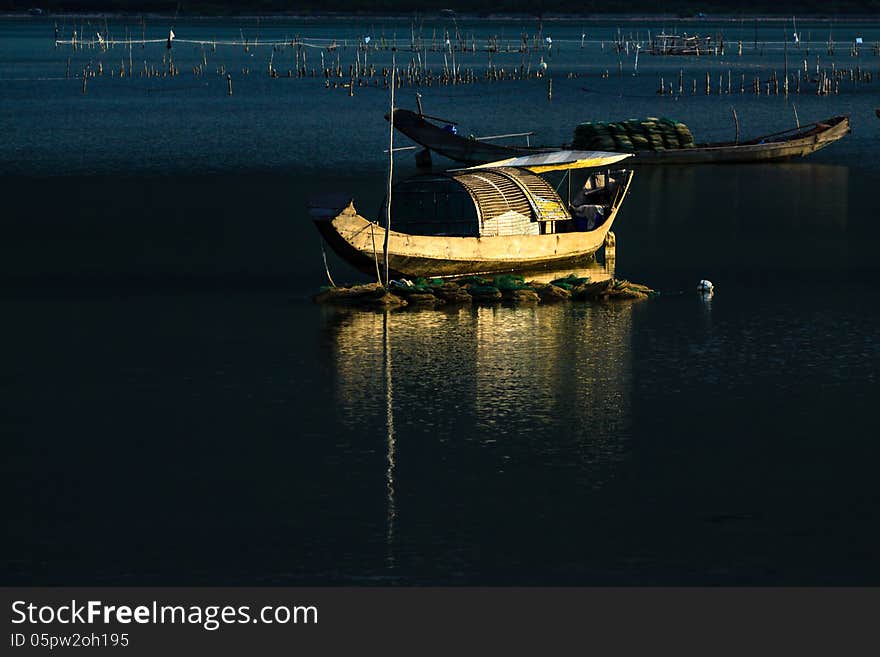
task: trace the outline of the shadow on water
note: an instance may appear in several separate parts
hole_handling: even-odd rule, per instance
[[[768,165],[747,165],[646,168],[638,170],[629,196],[614,227],[620,242],[625,245],[617,262],[620,275],[666,290],[679,288],[686,280],[688,290],[701,278],[709,278],[726,286],[766,286],[773,282],[802,284],[822,279],[830,281],[860,278],[877,265],[867,245],[879,232],[867,209],[873,205],[871,174],[845,166],[803,162]]]

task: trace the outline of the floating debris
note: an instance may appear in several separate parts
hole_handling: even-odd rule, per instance
[[[548,283],[533,281],[526,282],[521,275],[501,275],[490,278],[475,276],[449,281],[438,279],[425,279],[390,281],[387,289],[379,283],[325,288],[313,298],[316,303],[342,305],[379,309],[402,307],[431,308],[443,305],[457,305],[474,303],[489,304],[503,303],[516,306],[554,303],[569,300],[597,302],[621,300],[642,300],[659,294],[647,286],[628,281],[611,278],[595,282],[573,275]]]

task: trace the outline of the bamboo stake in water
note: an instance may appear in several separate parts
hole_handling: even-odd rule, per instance
[[[739,134],[739,126],[737,114],[735,108],[732,108],[733,116],[735,123],[735,143],[738,144]]]

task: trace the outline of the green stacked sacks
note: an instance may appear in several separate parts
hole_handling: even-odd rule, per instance
[[[467,291],[474,301],[481,301],[488,302],[500,300],[502,296],[501,291],[496,287],[489,285],[471,284],[467,286]]]
[[[532,289],[526,285],[522,276],[514,275],[499,275],[494,277],[493,286],[503,293],[517,290]]]
[[[609,135],[610,136],[601,137],[594,148],[595,150],[608,151],[613,151],[616,149],[616,145],[615,141],[613,137]]]
[[[665,148],[670,149],[679,149],[679,143],[677,133],[673,122],[667,119],[661,119],[658,124],[659,130],[662,136]]]
[[[650,146],[650,150],[657,152],[661,152],[666,150],[665,144],[663,140],[662,134],[658,132],[653,132],[648,135],[648,139]]]
[[[615,147],[615,143],[608,124],[600,122],[588,122],[579,126],[576,130],[575,139],[575,147],[580,149],[612,151]]]
[[[680,122],[675,122],[675,128],[680,148],[695,148],[695,140],[688,126]]]
[[[592,144],[597,136],[596,126],[591,122],[584,122],[575,127],[573,141],[573,148],[578,149],[590,149]]]
[[[615,150],[615,144],[613,135],[609,124],[601,122],[593,123],[593,138],[588,148],[596,150],[611,151]]]
[[[581,136],[588,137],[592,137],[595,133],[595,128],[593,122],[584,122],[577,125],[574,132],[575,137]]]
[[[494,285],[502,294],[503,301],[518,305],[525,304],[538,303],[540,298],[533,287],[525,283],[524,278],[521,276],[508,274],[495,276],[494,281]]]
[[[563,289],[568,290],[578,287],[590,282],[590,277],[577,277],[573,272],[567,276],[559,279],[552,280],[550,284]]]
[[[650,150],[651,146],[647,136],[638,132],[634,132],[630,134],[630,140],[633,146],[633,151],[643,151]]]
[[[655,117],[648,117],[640,122],[641,130],[648,143],[649,150],[654,151],[665,151],[666,147],[662,137],[662,133],[660,132],[659,119]]]
[[[621,123],[608,123],[608,131],[613,143],[613,147],[607,150],[622,151],[630,151],[634,149],[628,135],[627,130],[625,125]]]
[[[624,152],[649,151],[661,151],[684,148],[693,148],[695,144],[692,134],[685,124],[664,118],[649,117],[641,120],[631,119],[620,122],[605,123],[601,122],[587,122],[579,124],[575,129],[572,146],[576,149],[587,150],[598,150]]]
[[[477,301],[490,302],[500,300],[502,295],[501,291],[496,287],[490,279],[478,276],[469,276],[456,281],[471,297],[473,301]]]
[[[642,119],[639,124],[644,134],[651,134],[652,132],[657,130],[657,126],[659,122],[659,119],[655,117],[647,117],[649,118]]]
[[[598,122],[593,124],[596,135],[601,137],[604,136],[610,136],[611,134],[610,128],[608,123],[603,122]]]
[[[631,152],[636,150],[633,141],[630,139],[632,138],[625,133],[621,135],[615,135],[614,142],[615,140],[615,151]]]

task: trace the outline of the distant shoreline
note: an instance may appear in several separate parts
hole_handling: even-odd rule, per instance
[[[360,11],[311,13],[293,12],[275,12],[263,14],[190,14],[176,15],[171,12],[76,12],[48,13],[36,16],[20,11],[0,11],[0,18],[38,21],[52,19],[116,19],[147,18],[189,21],[228,19],[255,20],[297,20],[310,21],[358,18],[368,18],[376,20],[449,20],[453,17],[438,12],[422,14],[413,12],[389,13],[377,13]],[[543,15],[543,22],[569,22],[584,21],[608,23],[615,22],[633,23],[638,22],[677,22],[738,23],[758,21],[780,23],[792,22],[792,14],[759,14],[688,16],[668,14],[553,14]],[[821,22],[847,22],[865,20],[880,22],[880,14],[833,14],[824,13],[812,14],[797,14],[794,19]],[[475,21],[537,21],[538,17],[533,14],[503,13],[482,15],[475,13],[455,13],[454,18],[458,20]]]

